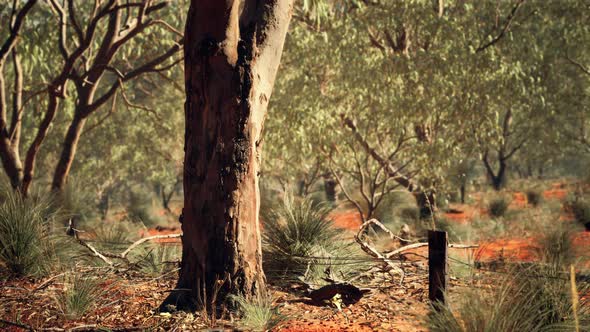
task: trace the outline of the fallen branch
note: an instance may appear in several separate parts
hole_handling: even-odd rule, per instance
[[[158,235],[148,237],[138,240],[130,245],[126,250],[119,254],[107,253],[101,253],[96,249],[76,236],[77,242],[91,251],[94,255],[102,260],[110,266],[114,265],[112,261],[108,258],[122,259],[128,262],[127,255],[134,249],[143,243],[153,240],[161,239],[165,239],[178,238],[182,237],[182,233],[178,233],[178,234]],[[79,230],[74,230],[77,232]]]
[[[77,238],[77,242],[81,245],[90,250],[94,255],[94,256],[99,258],[109,265],[109,266],[113,266],[113,262],[108,259],[107,257],[102,254],[96,249],[92,246],[81,240],[82,239]]]
[[[371,256],[380,260],[386,265],[396,272],[400,274],[401,278],[399,283],[402,284],[405,277],[405,272],[397,265],[393,262],[387,257],[383,255],[377,250],[361,239],[361,237],[364,232],[369,225],[373,224],[377,225],[383,229],[390,234],[393,235],[385,226],[375,219],[370,219],[361,225],[355,237],[356,242],[360,245],[363,250]]]

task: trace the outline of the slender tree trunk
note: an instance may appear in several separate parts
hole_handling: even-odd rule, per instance
[[[59,105],[58,96],[56,91],[49,92],[48,106],[44,117],[40,125],[36,135],[27,152],[25,160],[22,185],[21,186],[21,192],[25,195],[27,195],[33,179],[37,154],[49,130],[50,125],[55,117],[55,115]],[[50,87],[50,89],[55,89],[55,87]]]
[[[77,109],[76,109],[74,117],[69,127],[62,145],[62,151],[54,172],[54,176],[52,186],[52,190],[57,191],[61,191],[63,190],[73,162],[77,147],[86,119],[78,114],[82,113]]]
[[[506,181],[506,172],[507,164],[505,159],[500,154],[498,162],[498,169],[497,174],[493,169],[488,158],[488,153],[486,152],[483,157],[482,160],[484,164],[488,177],[493,188],[497,191],[501,190],[504,186]]]
[[[183,233],[183,254],[179,279],[176,288],[160,307],[167,311],[169,303],[180,309],[213,308],[229,294],[240,294],[248,297],[265,292],[265,278],[262,269],[261,241],[259,223],[259,194],[258,185],[261,132],[292,10],[292,0],[249,0],[243,1],[193,0],[189,10],[185,34],[185,63],[186,91],[185,118],[184,207],[181,220]],[[245,6],[240,11],[240,2]]]
[[[466,194],[466,186],[467,186],[464,182],[460,187],[460,200],[461,204],[465,204]]]

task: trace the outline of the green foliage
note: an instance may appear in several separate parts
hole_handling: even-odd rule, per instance
[[[502,217],[506,214],[507,211],[510,204],[510,200],[506,197],[505,196],[502,196],[494,198],[489,202],[488,207],[488,211],[491,217],[497,218]]]
[[[530,189],[526,191],[527,202],[533,206],[537,207],[538,206],[543,202],[543,191],[535,188],[534,189]]]
[[[314,205],[312,201],[306,198],[301,200],[290,198],[285,200],[283,206],[263,216],[263,255],[266,261],[265,266],[273,272],[292,272],[303,276],[308,266],[308,262],[313,262],[314,258],[323,255],[333,249],[340,236],[341,232],[333,227],[332,221],[329,217],[330,210],[323,206]]]
[[[95,306],[103,292],[100,286],[96,280],[82,275],[72,271],[72,272],[67,273],[64,281],[63,288],[56,294],[55,299],[57,306],[66,319],[77,319],[82,317],[95,307]]]
[[[9,271],[19,276],[40,275],[46,273],[50,267],[54,254],[50,236],[50,229],[53,217],[49,208],[49,201],[45,199],[34,200],[25,198],[13,191],[9,191],[0,206],[0,262],[7,267]]]
[[[243,328],[250,331],[267,331],[271,330],[286,319],[286,317],[280,314],[278,306],[273,305],[271,296],[268,296],[259,295],[247,300],[244,296],[232,296],[231,298],[237,306],[240,316],[239,325]]]

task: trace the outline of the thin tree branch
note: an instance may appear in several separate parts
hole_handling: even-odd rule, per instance
[[[499,34],[490,41],[480,46],[476,50],[476,54],[494,45],[501,40],[509,29],[513,21],[518,10],[525,1],[526,0],[518,0],[507,17],[504,25],[502,29]]]

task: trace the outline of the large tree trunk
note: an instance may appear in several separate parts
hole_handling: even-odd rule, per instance
[[[182,222],[183,238],[183,254],[179,279],[176,288],[164,302],[161,309],[168,310],[168,303],[180,309],[212,308],[228,294],[240,294],[247,297],[265,292],[265,278],[262,268],[261,241],[259,223],[259,197],[258,184],[261,132],[291,14],[293,0],[249,0],[243,1],[193,0],[189,10],[185,34],[185,71],[187,99],[185,106],[186,125],[185,130],[184,203]]]

